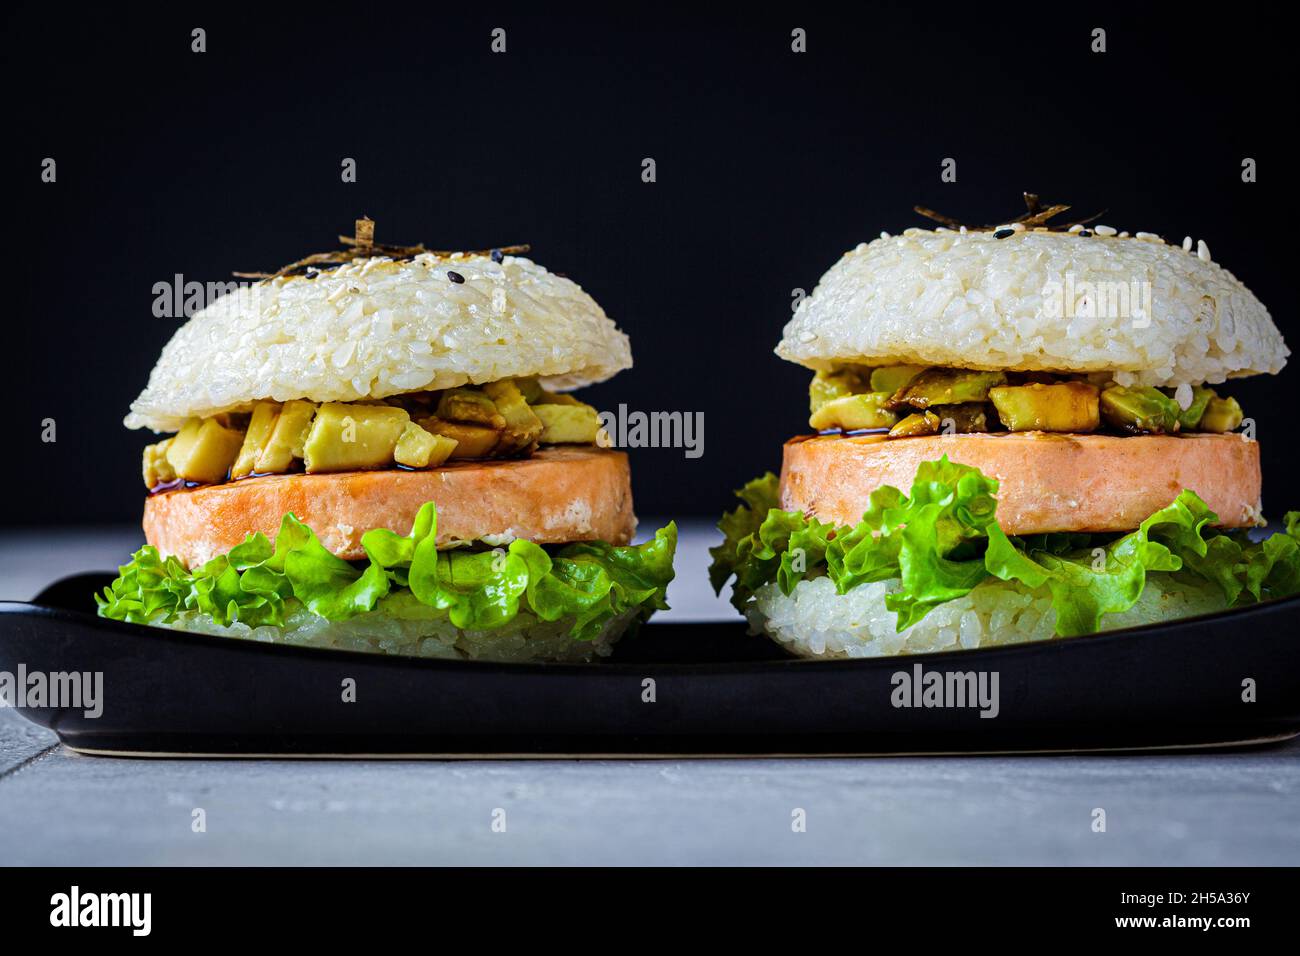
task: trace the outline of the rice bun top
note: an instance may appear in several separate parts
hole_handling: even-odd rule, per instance
[[[845,364],[867,365],[912,364],[981,369],[1078,373],[1111,371],[1119,384],[1167,386],[1221,382],[1229,378],[1280,371],[1290,353],[1265,307],[1234,275],[1211,260],[1205,243],[1172,245],[1151,234],[1128,235],[1103,226],[1063,232],[1034,231],[1019,225],[986,232],[914,229],[858,245],[827,271],[810,297],[800,302],[775,352],[783,358],[817,370]]]
[[[313,276],[276,277],[239,288],[194,314],[171,338],[125,421],[126,427],[177,431],[186,419],[248,409],[259,400],[353,401],[535,375],[550,389],[566,390],[605,380],[632,365],[629,339],[579,285],[523,257],[423,253],[401,262],[385,257],[360,258]]]

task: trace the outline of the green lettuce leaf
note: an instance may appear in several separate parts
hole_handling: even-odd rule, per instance
[[[290,514],[284,516],[274,546],[260,533],[250,535],[244,542],[191,572],[173,558],[162,558],[153,546],[143,546],[97,599],[100,616],[139,623],[165,623],[186,612],[202,612],[222,624],[283,625],[288,601],[296,601],[324,619],[342,620],[381,608],[387,596],[411,596],[427,607],[446,612],[453,625],[466,629],[488,629],[507,624],[524,608],[546,622],[572,617],[571,636],[578,640],[592,640],[611,618],[638,608],[644,616],[666,607],[666,588],[672,579],[677,532],[672,522],[640,546],[616,546],[601,542],[570,544],[553,553],[531,541],[515,540],[506,549],[436,549],[437,512],[432,501],[421,506],[408,536],[373,528],[361,537],[366,560],[352,563],[332,555],[309,528]]]
[[[919,622],[934,607],[962,596],[986,579],[1013,580],[1051,595],[1059,635],[1096,633],[1103,615],[1128,610],[1140,599],[1149,573],[1187,574],[1220,586],[1228,607],[1300,592],[1300,512],[1286,515],[1284,531],[1256,543],[1243,533],[1216,531],[1217,517],[1194,492],[1186,490],[1126,535],[1044,534],[1012,538],[996,522],[997,482],[971,467],[950,462],[946,457],[920,465],[909,496],[888,485],[874,491],[857,526],[833,527],[798,513],[778,509],[778,480],[770,473],[739,490],[742,505],[721,520],[724,543],[712,549],[711,581],[716,592],[734,578],[732,601],[742,611],[757,590],[773,581],[787,595],[805,577],[828,576],[841,594],[861,585],[884,580],[900,583],[885,596],[886,607],[896,612],[899,631]]]
[[[736,492],[744,503],[720,522],[725,541],[712,550],[711,580],[717,593],[734,576],[732,602],[742,609],[755,591],[774,579],[787,595],[803,578],[828,573],[840,594],[867,582],[902,579],[903,587],[887,596],[887,606],[899,614],[900,629],[922,618],[932,607],[965,594],[987,576],[977,546],[994,514],[996,483],[973,469],[944,459],[920,465],[910,499],[893,487],[881,487],[872,494],[863,520],[854,528],[839,528],[796,512],[777,509],[777,479],[770,473]]]
[[[861,523],[834,536],[827,549],[827,566],[839,593],[872,581],[899,579],[903,587],[886,595],[886,608],[897,612],[899,631],[922,619],[933,607],[964,595],[988,576],[982,561],[981,545],[994,514],[997,482],[982,475],[977,469],[950,462],[946,457],[919,465],[909,498],[888,485],[873,492]]]
[[[728,579],[734,575],[738,577],[736,589],[744,588],[742,577],[749,572],[746,566],[751,559],[758,533],[770,512],[777,510],[779,481],[775,475],[770,472],[752,480],[734,493],[743,503],[733,511],[724,513],[717,526],[724,536],[723,543],[708,550],[712,558],[709,574],[715,593],[719,593]],[[760,585],[770,579],[770,575],[763,574]],[[746,550],[743,556],[740,551],[743,546]]]

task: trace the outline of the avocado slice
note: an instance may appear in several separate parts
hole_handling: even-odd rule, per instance
[[[595,408],[582,404],[569,405],[550,404],[533,406],[533,410],[543,424],[543,430],[538,441],[543,444],[595,444],[600,427],[600,421]]]
[[[955,405],[934,405],[928,410],[940,419],[940,432],[947,432],[950,421],[954,433],[983,433],[989,431],[989,406],[985,403],[964,403]]]
[[[505,430],[506,420],[493,401],[483,390],[466,388],[455,388],[442,392],[435,415],[441,419],[482,425],[498,431]]]
[[[432,434],[414,422],[408,420],[396,444],[394,451],[394,459],[398,464],[413,468],[425,468],[436,467],[444,463],[455,449],[458,442],[445,436]]]
[[[169,444],[165,452],[166,459],[173,472],[176,472],[179,463],[186,460],[202,426],[203,422],[202,418],[192,418],[185,421],[180,430],[168,440]]]
[[[280,403],[269,401],[260,402],[254,407],[244,439],[235,462],[231,468],[231,479],[238,479],[253,473],[258,460],[270,439],[280,412]]]
[[[1210,403],[1210,399],[1219,397],[1213,388],[1207,388],[1203,385],[1193,385],[1192,390],[1192,403],[1178,413],[1178,428],[1184,432],[1195,431],[1205,413],[1205,409]],[[1173,399],[1172,389],[1167,389],[1164,393]]]
[[[870,370],[854,366],[843,366],[832,371],[819,370],[814,375],[809,387],[810,412],[815,413],[824,405],[830,402],[856,394],[871,391],[870,379],[871,375]]]
[[[1215,395],[1208,403],[1204,413],[1199,422],[1199,430],[1204,432],[1223,433],[1232,431],[1241,425],[1243,418],[1243,411],[1234,397],[1222,398]]]
[[[269,439],[258,456],[253,470],[262,474],[284,473],[289,470],[295,458],[303,458],[306,438],[316,407],[313,403],[301,400],[292,400],[284,403],[276,420]]]
[[[897,423],[889,432],[889,438],[928,436],[938,434],[942,426],[942,420],[934,413],[927,411],[908,415]]]
[[[388,467],[393,463],[395,448],[409,421],[409,415],[404,409],[383,405],[324,403],[317,411],[304,446],[304,466],[308,473],[334,472]]]
[[[1154,387],[1128,387],[1115,385],[1104,389],[1100,396],[1100,415],[1109,424],[1129,433],[1176,433],[1179,429],[1179,417],[1182,411],[1176,402]]]
[[[244,438],[242,431],[224,426],[214,418],[189,420],[175,437],[165,452],[166,459],[177,477],[197,483],[216,483],[225,479],[238,454]]]
[[[166,458],[167,451],[174,438],[169,438],[160,442],[148,445],[143,450],[142,472],[145,486],[151,490],[160,485],[175,480],[176,476],[175,472]]]
[[[881,367],[872,370],[870,377],[870,391],[884,391],[893,393],[905,387],[926,370],[927,366],[907,365]]]
[[[568,393],[555,393],[542,389],[536,400],[529,398],[529,404],[534,406],[541,405],[559,405],[578,406],[584,404]]]
[[[484,384],[483,391],[493,403],[504,421],[504,429],[499,447],[502,453],[525,450],[534,446],[543,430],[543,423],[526,402],[523,394],[511,379]]]
[[[819,431],[838,428],[848,431],[862,429],[889,428],[897,422],[899,416],[885,407],[891,395],[885,391],[849,395],[826,402],[814,411],[809,421],[811,427]]]
[[[1011,431],[1038,431],[1084,433],[1095,431],[1100,425],[1099,390],[1096,386],[1081,382],[1064,382],[1055,384],[1035,384],[993,387],[988,394],[1004,426]]]
[[[540,384],[536,376],[515,378],[513,382],[523,395],[526,402],[531,405],[540,403],[547,393]]]
[[[435,416],[419,420],[418,424],[427,431],[456,441],[456,445],[449,456],[450,459],[482,458],[490,455],[496,447],[500,438],[500,432],[481,425],[447,421]]]
[[[974,371],[931,367],[893,394],[890,404],[895,409],[906,406],[924,409],[932,405],[946,405],[987,401],[990,388],[1006,384],[1006,374],[999,371]]]

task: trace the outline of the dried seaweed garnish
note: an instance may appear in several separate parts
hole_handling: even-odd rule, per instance
[[[959,229],[964,226],[960,221],[919,205],[913,207],[915,212],[927,218],[954,229]],[[969,230],[973,227],[965,227]],[[974,227],[977,229],[981,227]]]
[[[914,206],[914,211],[924,217],[952,229],[973,232],[993,231],[1010,223],[1021,223],[1028,229],[1043,228],[1055,232],[1067,232],[1071,227],[1092,222],[1105,215],[1106,209],[1086,218],[1055,223],[1050,222],[1071,208],[1068,204],[1055,204],[1044,207],[1038,194],[1024,192],[1023,196],[1027,211],[1016,218],[992,224],[980,225],[969,224],[920,205]]]
[[[528,243],[480,250],[427,250],[422,243],[409,246],[383,244],[374,242],[375,223],[366,216],[355,221],[355,232],[353,236],[342,235],[338,237],[344,248],[329,252],[314,253],[271,272],[234,272],[235,277],[261,280],[302,275],[314,275],[340,267],[355,260],[381,256],[398,261],[408,261],[421,254],[429,254],[442,258],[448,258],[454,255],[471,256],[493,256],[495,261],[502,261],[498,256],[523,254],[532,250]]]

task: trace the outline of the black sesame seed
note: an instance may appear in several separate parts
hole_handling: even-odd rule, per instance
[[[994,236],[995,239],[1003,239],[1014,235],[1015,231],[1014,229],[1003,229],[995,231]]]
[[[465,281],[464,277],[460,274],[454,271],[449,270],[447,273],[448,278],[455,283],[464,283]]]
[[[1079,235],[1083,237],[1091,237],[1093,234],[1090,230],[1081,230]]]
[[[494,263],[502,263],[503,261],[504,255],[501,249],[491,249],[491,258]]]

